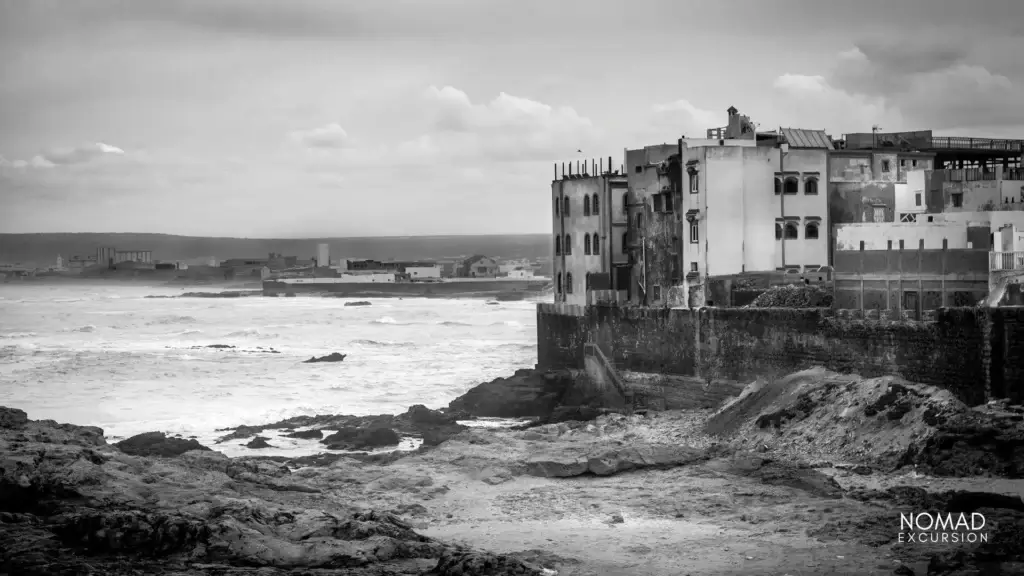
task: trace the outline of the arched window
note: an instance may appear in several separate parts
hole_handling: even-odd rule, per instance
[[[600,255],[600,250],[599,237],[597,233],[594,232],[592,242],[592,253],[595,255]]]
[[[775,236],[776,240],[780,240],[782,239],[783,231],[782,225],[776,222],[775,227]]]
[[[785,224],[785,231],[784,229],[786,239],[798,239],[798,229],[796,223],[789,222]]]
[[[591,211],[594,216],[599,215],[599,203],[600,205],[598,194],[593,195]]]
[[[584,255],[591,255],[591,238],[589,234],[584,234]]]
[[[622,252],[627,254],[628,250],[628,233],[623,233],[622,236]]]
[[[562,278],[562,274],[560,271],[557,275],[556,289],[557,293],[561,294],[563,290]]]
[[[565,289],[566,293],[573,293],[573,280],[572,273],[566,273],[566,280]]]
[[[804,187],[805,189],[805,195],[818,195],[818,182],[816,178],[810,178],[805,181]]]
[[[779,178],[775,178],[774,183],[774,191],[776,195],[780,195],[782,192],[782,182]]]
[[[589,216],[590,214],[590,199],[589,195],[585,196],[584,197],[584,201],[583,206],[584,216]]]
[[[571,235],[567,234],[565,236],[563,247],[563,253],[566,255],[572,255],[572,248]]]
[[[787,177],[784,183],[784,188],[783,192],[788,195],[797,194],[798,190],[798,180],[794,177]]]
[[[623,192],[622,200],[623,212],[628,212],[628,192],[624,193]]]
[[[570,200],[567,196],[563,202],[563,216],[566,217],[570,217]]]
[[[555,246],[554,248],[556,256],[561,254],[561,237],[560,235],[555,237]]]
[[[554,201],[554,212],[555,216],[558,216],[560,212],[560,201],[557,197]]]
[[[805,239],[819,239],[819,227],[818,223],[814,222],[808,222],[805,227]]]

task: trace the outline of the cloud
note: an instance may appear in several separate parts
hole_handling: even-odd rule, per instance
[[[886,127],[894,127],[903,123],[901,112],[891,108],[883,98],[849,93],[834,87],[824,75],[783,74],[774,81],[773,88],[782,95],[782,115],[796,124],[790,127],[817,129],[825,129],[833,133],[864,131],[877,123]]]
[[[74,147],[56,148],[33,157],[29,160],[8,160],[0,155],[0,167],[15,168],[52,168],[58,166],[67,166],[90,163],[104,156],[122,156],[126,153],[123,149],[103,143],[94,143]]]
[[[339,123],[331,123],[324,126],[307,130],[294,131],[291,135],[292,139],[309,148],[320,149],[338,149],[352,146],[351,138],[345,129]]]
[[[685,99],[679,99],[672,102],[657,104],[652,107],[648,131],[651,136],[662,135],[662,141],[672,141],[681,136],[693,138],[704,138],[707,129],[721,126],[725,124],[725,112],[715,112],[700,108]]]
[[[983,129],[1011,125],[1024,125],[1024,81],[994,72],[982,64],[971,62],[969,53],[960,47],[927,39],[902,39],[860,43],[836,55],[832,68],[824,75],[784,74],[776,79],[775,88],[809,102],[841,101],[850,106],[854,116],[873,114],[898,120],[900,125],[890,129]]]

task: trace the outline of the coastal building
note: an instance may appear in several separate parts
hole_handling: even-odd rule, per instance
[[[151,250],[118,250],[113,247],[98,247],[96,255],[96,262],[100,265],[113,269],[117,264],[127,263],[144,264],[150,266],[140,266],[144,268],[150,267],[154,264]]]
[[[451,278],[456,276],[457,270],[460,262],[453,260],[439,260],[437,263],[440,268],[442,278]]]
[[[534,269],[530,268],[519,268],[510,271],[506,274],[508,278],[517,279],[531,279],[535,277]]]
[[[411,279],[437,279],[441,278],[441,267],[437,265],[432,265],[428,266],[405,266],[403,270]]]
[[[497,276],[498,272],[498,262],[493,258],[482,255],[473,255],[462,262],[459,272],[460,277],[481,278],[493,278]]]
[[[597,290],[629,291],[630,287],[628,248],[626,244],[626,213],[625,209],[627,178],[618,171],[611,172],[612,159],[608,157],[608,170],[604,165],[604,159],[577,165],[574,172],[570,162],[568,172],[564,163],[560,175],[555,165],[555,178],[551,184],[552,226],[552,269],[556,301],[575,304],[587,304],[589,292]]]
[[[988,223],[858,223],[835,225],[836,248],[834,255],[835,308],[869,311],[877,310],[882,316],[895,314],[912,319],[921,319],[924,312],[951,306],[973,306],[988,294],[992,280],[990,273],[990,233]]]
[[[67,263],[69,271],[76,272],[80,272],[85,269],[97,265],[97,255],[91,255],[84,256],[80,255],[74,255],[69,258]]]
[[[330,246],[326,243],[319,243],[317,246],[317,255],[315,259],[316,266],[321,267],[330,267]]]

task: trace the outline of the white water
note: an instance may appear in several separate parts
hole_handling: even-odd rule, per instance
[[[535,301],[490,303],[483,300],[370,299],[372,306],[344,307],[349,299],[321,298],[146,299],[146,295],[177,295],[181,289],[108,286],[99,284],[82,286],[0,285],[0,405],[24,409],[31,418],[100,426],[112,440],[152,430],[193,437],[210,446],[218,428],[265,423],[297,415],[399,413],[415,403],[438,408],[479,383],[534,365],[536,337]],[[271,443],[279,448],[259,454],[309,452],[319,449],[315,442],[279,439],[271,433]],[[303,364],[304,359],[334,352],[349,354],[342,363]],[[231,454],[246,450],[234,444],[213,446]],[[210,344],[234,345],[234,351],[202,348]],[[257,348],[278,350],[275,354]]]

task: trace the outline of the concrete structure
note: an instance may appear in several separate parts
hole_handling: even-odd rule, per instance
[[[436,265],[432,266],[408,266],[404,268],[404,272],[409,275],[411,279],[422,279],[433,278],[437,279],[441,278],[441,267]]]
[[[497,276],[498,272],[498,266],[497,261],[493,258],[481,255],[474,255],[463,261],[460,267],[460,276],[474,278],[493,278]]]
[[[970,227],[976,229],[969,234],[967,223],[942,222],[940,223],[880,223],[838,224],[834,228],[837,251],[854,250],[931,249],[966,249],[970,248],[987,249],[989,245],[989,228],[987,224]],[[978,245],[974,246],[970,238],[976,239]]]
[[[152,251],[148,250],[118,250],[113,247],[97,247],[96,262],[101,265],[112,269],[116,265],[122,263],[153,264]]]
[[[326,243],[318,243],[317,248],[316,265],[322,267],[326,267],[330,266],[330,246]]]
[[[555,283],[555,298],[557,302],[586,303],[587,290],[629,289],[628,252],[625,245],[626,215],[624,209],[626,178],[617,172],[606,171],[603,158],[600,163],[589,161],[590,166],[578,166],[575,173],[555,170],[556,177],[551,186],[552,201],[553,255],[552,275]],[[613,159],[608,158],[609,169]]]
[[[83,256],[75,255],[68,260],[67,265],[69,270],[75,272],[81,272],[83,269],[94,266],[98,264],[96,255]]]
[[[531,279],[535,277],[534,269],[526,268],[519,268],[508,272],[507,277],[514,279]]]

